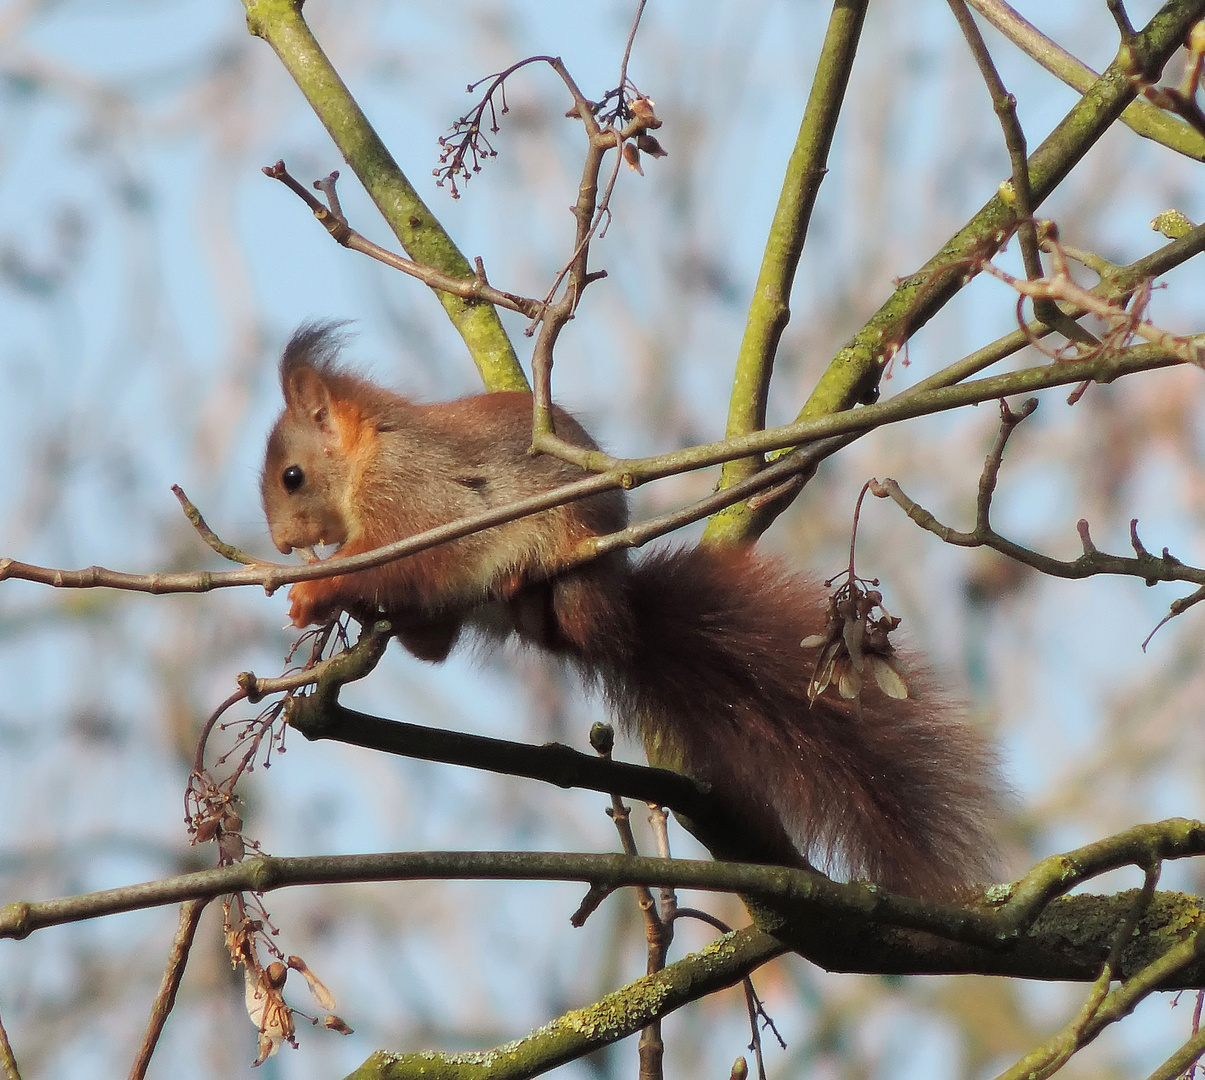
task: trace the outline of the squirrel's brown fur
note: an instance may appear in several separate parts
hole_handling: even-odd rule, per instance
[[[293,585],[292,622],[301,627],[346,610],[362,620],[385,616],[404,645],[422,659],[443,660],[466,623],[484,618],[572,661],[601,684],[623,722],[641,734],[651,761],[708,781],[742,838],[721,855],[797,864],[810,859],[918,896],[942,896],[987,878],[995,856],[989,826],[1000,804],[992,752],[920,669],[905,671],[909,697],[900,701],[867,684],[857,704],[829,689],[808,703],[816,652],[799,644],[825,627],[825,592],[759,553],[708,548],[662,549],[633,562],[622,551],[565,571],[562,562],[582,539],[623,528],[627,517],[623,494],[608,492],[476,533],[373,569]],[[293,335],[280,365],[286,407],[270,437],[262,481],[263,501],[274,543],[284,552],[326,542],[351,555],[581,478],[580,469],[553,457],[529,454],[531,399],[526,393],[497,393],[432,405],[418,405],[339,367],[335,328],[311,324]],[[558,408],[554,419],[559,436],[587,448],[595,445],[573,418]]]

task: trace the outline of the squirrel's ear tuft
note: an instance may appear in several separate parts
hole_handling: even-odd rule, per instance
[[[291,371],[301,367],[315,368],[323,372],[337,370],[340,351],[347,338],[343,329],[348,323],[343,320],[321,322],[308,322],[301,325],[294,333],[286,346],[281,359],[280,368],[282,388],[286,389]]]
[[[281,386],[287,410],[299,416],[304,416],[321,427],[329,423],[331,395],[327,377],[338,372],[339,353],[346,337],[342,331],[343,321],[305,323],[293,334],[284,351],[280,365]]]

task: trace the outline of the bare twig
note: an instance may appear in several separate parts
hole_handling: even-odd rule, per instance
[[[539,318],[543,307],[539,301],[499,290],[488,284],[482,263],[478,259],[476,275],[468,278],[455,277],[391,252],[368,240],[351,227],[343,214],[335,192],[335,182],[339,175],[336,171],[314,184],[327,196],[330,206],[325,206],[288,172],[283,161],[278,161],[272,166],[265,166],[262,171],[268,176],[280,181],[303,200],[317,219],[340,245],[367,255],[426,284],[432,288],[464,299],[488,302],[520,313],[530,318]]]
[[[1037,228],[1032,218],[1033,201],[1027,156],[1027,142],[1016,113],[1016,99],[1005,87],[976,24],[967,7],[966,0],[948,0],[992,98],[993,106],[1001,124],[1011,167],[1011,198],[1017,222],[1017,233],[1027,278],[1035,280],[1044,276],[1039,252]],[[1095,338],[1064,313],[1053,300],[1035,300],[1035,313],[1039,321],[1075,341],[1095,343]]]
[[[1138,577],[1150,586],[1158,582],[1185,581],[1202,586],[1198,590],[1173,602],[1169,615],[1159,625],[1205,598],[1205,569],[1187,565],[1164,549],[1161,556],[1152,555],[1142,544],[1137,533],[1137,518],[1131,521],[1131,543],[1135,551],[1134,557],[1111,555],[1100,551],[1091,540],[1088,523],[1081,519],[1077,524],[1083,554],[1073,560],[1060,560],[1041,554],[1005,538],[994,530],[990,522],[991,505],[1007,440],[1016,426],[1036,409],[1036,399],[1028,399],[1017,414],[1001,399],[1001,426],[980,478],[975,527],[969,531],[959,531],[941,523],[934,515],[904,493],[897,482],[891,479],[871,481],[871,492],[880,498],[890,498],[917,524],[940,538],[943,542],[962,547],[987,547],[1047,575],[1067,579],[1080,579],[1103,574]]]
[[[144,1077],[166,1021],[172,1010],[198,924],[208,900],[204,899],[189,899],[181,905],[178,928],[171,948],[161,984],[153,1006],[148,1026],[129,1074],[130,1080],[140,1080]]]
[[[200,775],[204,770],[204,759],[208,738],[222,715],[240,701],[249,697],[246,689],[241,687],[221,703],[208,717],[199,735],[195,752],[193,770],[194,775]]]
[[[377,622],[366,627],[354,647],[323,660],[314,659],[299,671],[275,678],[261,678],[248,671],[238,674],[237,681],[248,701],[255,703],[270,695],[283,692],[291,692],[309,685],[322,684],[322,693],[329,694],[337,688],[365,677],[373,670],[384,653],[392,632],[388,622]]]
[[[611,792],[607,813],[615,825],[624,853],[633,856],[639,853],[630,822],[630,810],[618,794]],[[603,761],[611,761],[614,744],[614,728],[608,723],[595,723],[590,729],[590,744]],[[645,886],[636,886],[637,902],[646,923],[646,935],[652,940],[655,925],[659,929],[661,922],[651,891]],[[580,927],[612,890],[592,885],[589,891],[570,920],[573,926]]]
[[[1107,338],[1106,343],[1113,347],[1124,345],[1131,336],[1136,336],[1157,345],[1182,358],[1185,362],[1200,365],[1202,361],[1200,343],[1194,338],[1174,335],[1158,327],[1142,316],[1148,291],[1137,289],[1138,300],[1131,311],[1078,284],[1070,275],[1065,251],[1053,237],[1047,237],[1043,245],[1053,258],[1054,270],[1049,276],[1032,280],[1023,280],[1009,274],[985,259],[981,264],[981,269],[1007,284],[1021,295],[1037,300],[1064,301],[1101,318],[1117,338]]]
[[[1175,352],[1162,344],[1129,348],[1118,353],[1066,361],[899,396],[883,402],[667,454],[640,459],[614,459],[598,452],[586,452],[583,468],[600,467],[606,471],[504,506],[420,533],[366,553],[297,566],[260,562],[240,570],[131,574],[96,566],[74,571],[35,565],[0,557],[0,582],[8,578],[34,581],[60,588],[108,588],[147,593],[201,593],[220,588],[256,585],[270,593],[285,584],[371,568],[481,530],[615,488],[633,488],[645,482],[757,453],[834,439],[816,451],[823,456],[842,444],[838,437],[999,397],[1090,380],[1108,382],[1132,373],[1176,365],[1201,348],[1201,338],[1178,339]],[[781,459],[758,475],[678,511],[608,536],[584,542],[573,560],[574,564],[615,548],[636,546],[815,467],[817,459],[806,454]],[[1182,571],[1157,580],[1198,580]]]
[[[0,1021],[0,1067],[2,1067],[5,1080],[21,1080],[21,1076],[9,1038],[1,1019]]]
[[[1016,114],[1016,100],[1007,90],[993,62],[989,51],[967,7],[966,0],[947,0],[984,80],[1003,131],[1004,139],[1011,166],[1013,205],[1019,222],[1018,231],[1026,274],[1031,279],[1043,276],[1032,217],[1033,205],[1025,136]]]
[[[1189,1039],[1169,1058],[1150,1074],[1147,1080],[1177,1080],[1181,1077],[1192,1077],[1191,1070],[1205,1052],[1205,1028],[1197,1028]]]
[[[180,486],[173,484],[171,490],[176,497],[189,521],[201,537],[217,554],[230,561],[248,565],[258,565],[259,560],[236,547],[222,541],[212,530],[205,521],[200,512],[188,498]]]
[[[549,61],[573,96],[574,109],[569,112],[582,120],[589,138],[576,201],[571,209],[576,223],[573,252],[555,277],[544,298],[544,308],[532,355],[533,409],[533,448],[541,452],[564,453],[567,445],[556,437],[552,411],[551,376],[554,348],[560,333],[574,314],[586,287],[605,274],[588,270],[590,243],[610,216],[610,203],[625,155],[625,143],[632,138],[638,143],[652,139],[649,132],[661,125],[648,98],[638,97],[630,103],[626,67],[629,53],[625,51],[620,86],[607,97],[617,101],[613,112],[603,115],[598,104],[586,100],[559,58]],[[605,155],[611,149],[616,151],[612,167],[600,197],[599,182]],[[629,52],[644,8],[640,3],[628,40]],[[559,299],[554,299],[563,282],[565,287]]]
[[[1205,226],[1197,226],[1180,234],[1178,238],[1131,264],[1104,268],[1101,281],[1089,291],[1115,304],[1124,304],[1143,283],[1170,271],[1205,250]],[[1053,331],[1051,327],[1035,320],[944,368],[904,392],[900,396],[926,392],[936,387],[952,385],[1017,352]],[[1077,319],[1087,312],[1068,303],[1063,310],[1070,319]]]

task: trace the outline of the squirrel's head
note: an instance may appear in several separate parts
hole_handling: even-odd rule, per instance
[[[283,554],[321,544],[344,544],[354,530],[353,492],[357,453],[363,429],[358,406],[340,396],[340,384],[350,378],[339,371],[335,363],[340,342],[336,324],[306,324],[294,334],[284,352],[279,370],[285,407],[270,436],[261,481],[262,500],[273,542]]]

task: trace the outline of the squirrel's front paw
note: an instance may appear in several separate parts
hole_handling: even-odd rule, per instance
[[[300,627],[327,622],[336,611],[320,580],[298,582],[292,586],[288,595],[291,602],[289,614],[293,626]]]

